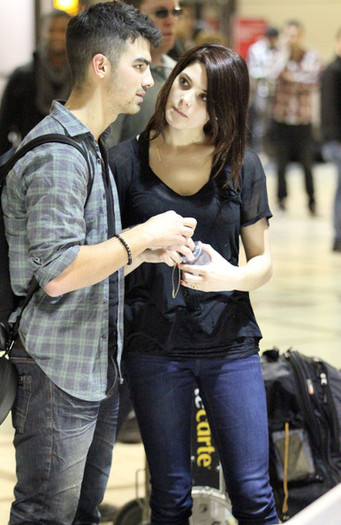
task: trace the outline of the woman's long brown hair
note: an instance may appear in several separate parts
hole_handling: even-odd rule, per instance
[[[157,100],[155,112],[147,126],[147,130],[153,130],[153,138],[161,134],[167,125],[165,114],[166,105],[171,88],[175,79],[186,67],[196,62],[203,64],[207,74],[207,108],[209,120],[203,128],[210,144],[214,145],[213,166],[216,176],[220,173],[227,162],[231,167],[230,177],[222,184],[226,186],[231,179],[234,187],[238,186],[239,173],[243,162],[247,136],[247,120],[249,93],[249,79],[248,70],[245,60],[239,55],[224,45],[211,43],[198,46],[190,49],[180,58],[161,90]]]

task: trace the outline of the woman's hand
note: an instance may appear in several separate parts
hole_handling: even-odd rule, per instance
[[[238,272],[239,268],[232,265],[226,260],[215,250],[208,244],[202,244],[203,249],[207,252],[210,258],[210,263],[205,265],[200,265],[180,264],[180,268],[182,271],[182,279],[181,284],[186,287],[208,292],[215,291],[227,291],[235,289],[238,278]]]
[[[164,263],[170,266],[174,266],[174,264],[180,264],[182,260],[181,255],[177,251],[168,249],[164,249],[160,248],[161,249],[147,250],[141,254],[143,261],[141,262],[154,263]]]
[[[174,266],[174,264],[180,264],[182,261],[182,256],[185,256],[190,259],[194,257],[191,249],[187,245],[183,245],[178,247],[173,246],[173,247],[154,249],[147,249],[140,255],[140,259],[139,264],[143,262],[152,263],[164,263],[170,266]]]
[[[246,291],[251,291],[265,284],[270,278],[272,274],[272,263],[270,251],[269,230],[266,219],[262,219],[255,223],[255,224],[242,228],[241,235],[247,261],[245,265],[239,267],[233,265],[226,260],[208,244],[203,244],[203,249],[209,254],[211,261],[209,265],[180,265],[180,268],[183,272],[183,278],[181,284],[187,287],[209,292],[210,291],[229,291],[233,290]]]

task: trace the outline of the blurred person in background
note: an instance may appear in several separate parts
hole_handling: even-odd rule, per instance
[[[250,86],[251,90],[250,95],[249,118],[250,138],[250,145],[259,153],[263,153],[267,148],[267,144],[269,121],[272,109],[274,90],[274,83],[270,73],[279,51],[278,42],[279,31],[276,27],[268,26],[265,31],[264,36],[249,47],[247,57],[250,79]]]
[[[226,36],[220,31],[216,30],[211,30],[201,29],[195,34],[194,38],[194,42],[195,46],[213,43],[225,45],[227,46],[228,44],[228,40]]]
[[[175,31],[177,20],[182,14],[182,9],[179,4],[179,0],[125,0],[125,3],[132,5],[140,10],[141,13],[148,15],[161,32],[162,36],[162,40],[159,47],[151,49],[152,62],[150,67],[154,82],[154,86],[146,93],[143,104],[139,113],[134,115],[120,115],[111,127],[106,143],[110,147],[130,138],[131,138],[143,130],[154,112],[156,100],[160,89],[172,70],[176,61],[166,54],[174,47],[176,31]]]
[[[282,36],[282,46],[274,64],[274,68],[271,73],[276,83],[274,96],[272,133],[275,146],[275,158],[277,165],[277,174],[278,180],[277,197],[280,210],[286,210],[286,199],[288,194],[286,179],[286,173],[289,163],[294,160],[303,166],[305,181],[305,188],[308,199],[308,208],[311,214],[315,216],[316,210],[315,192],[312,168],[314,159],[314,143],[312,131],[313,105],[313,93],[317,88],[322,67],[319,56],[314,50],[305,48],[302,43],[304,34],[304,30],[300,21],[290,20],[285,25]]]
[[[10,76],[4,92],[0,109],[0,155],[8,150],[13,144],[17,145],[35,125],[39,123],[49,112],[51,104],[54,99],[67,100],[71,87],[71,78],[66,56],[65,42],[67,25],[71,17],[68,13],[56,9],[43,17],[41,42],[33,55],[32,61],[15,69]]]
[[[335,164],[337,171],[337,182],[334,203],[333,217],[334,233],[333,251],[341,252],[341,27],[337,30],[335,49],[336,55],[333,61],[328,64],[321,77],[321,133],[323,142],[322,149],[322,153],[325,160]]]
[[[174,46],[167,54],[176,60],[186,51],[194,45],[193,37],[194,35],[196,24],[196,20],[194,8],[192,5],[183,5],[182,8],[182,13],[177,22],[175,30],[176,37]]]

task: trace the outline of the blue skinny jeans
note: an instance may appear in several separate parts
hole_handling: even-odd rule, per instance
[[[227,491],[232,503],[232,512],[241,525],[267,525],[279,523],[268,475],[268,434],[266,398],[259,357],[257,353],[249,357],[231,361],[224,359],[198,359],[174,360],[168,357],[130,352],[126,355],[124,361],[124,372],[127,377],[146,452],[151,478],[151,495],[150,500],[152,525],[188,525],[192,507],[191,488],[191,416],[194,388],[198,385],[223,470]]]

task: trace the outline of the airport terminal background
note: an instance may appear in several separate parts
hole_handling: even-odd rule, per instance
[[[314,167],[316,186],[317,214],[312,217],[307,211],[301,168],[293,163],[288,174],[289,197],[286,213],[278,210],[276,198],[276,181],[273,164],[265,158],[264,165],[267,176],[270,205],[274,216],[270,221],[274,274],[267,285],[250,294],[262,332],[261,351],[276,346],[282,351],[292,347],[307,355],[316,355],[341,369],[341,253],[331,251],[333,237],[332,222],[332,208],[337,172],[332,164],[317,161]],[[199,13],[205,7],[210,14],[212,23],[228,37],[231,46],[239,46],[249,38],[257,23],[263,21],[281,28],[286,20],[293,18],[300,20],[305,28],[305,44],[319,53],[324,64],[330,61],[334,54],[334,40],[337,29],[341,26],[341,0],[218,0],[207,2],[186,2],[196,6]],[[53,4],[52,0],[0,0],[0,96],[9,74],[17,66],[29,61],[36,42],[37,26],[37,13],[42,14],[49,11]],[[142,444],[126,444],[118,443],[115,447],[112,470],[104,502],[120,506],[136,496],[136,475],[139,495],[143,497],[143,473],[137,472],[145,466]],[[10,416],[0,428],[0,524],[7,523],[15,477],[14,449],[11,442],[13,433]],[[316,97],[315,127],[318,133],[318,97]]]
[[[194,6],[199,15],[205,10],[205,17],[209,17],[212,24],[227,36],[232,47],[241,38],[246,41],[250,39],[254,30],[255,21],[263,20],[280,28],[288,18],[295,18],[302,21],[305,27],[305,41],[307,46],[314,48],[319,52],[324,62],[328,61],[333,55],[333,41],[335,33],[341,22],[341,5],[339,0],[190,0],[185,0],[182,4],[189,4]],[[70,4],[70,0],[0,0],[0,96],[8,75],[13,69],[29,60],[34,49],[39,31],[39,15],[49,12],[53,5],[64,6]],[[79,4],[84,5],[97,2],[94,0],[80,0]],[[233,35],[233,27],[239,28],[238,34]]]

